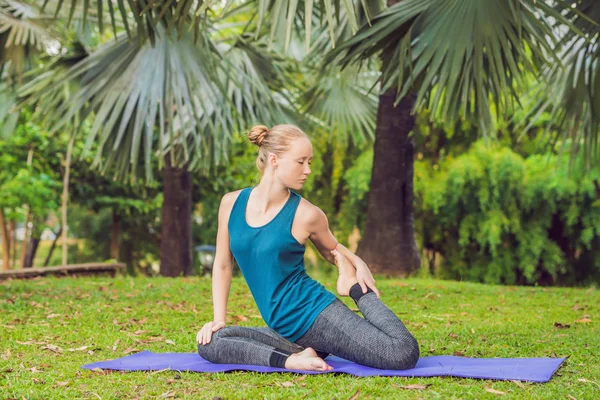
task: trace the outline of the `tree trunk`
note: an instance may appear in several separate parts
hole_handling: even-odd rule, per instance
[[[29,225],[32,219],[31,210],[27,207],[28,211],[27,212],[26,220],[24,226],[23,239],[21,248],[20,261],[21,268],[25,268],[25,262],[27,254],[27,251],[29,243]]]
[[[10,248],[11,252],[11,256],[12,262],[8,265],[12,266],[16,265],[16,242],[17,244],[16,235],[16,220],[12,219],[9,223],[9,235],[11,238],[11,244]]]
[[[55,239],[54,239],[43,266],[45,267],[49,265],[50,260],[54,250],[55,249],[58,238],[61,236],[62,230],[62,225],[57,232],[55,234]]]
[[[41,240],[40,237],[36,236],[34,237],[32,234],[27,251],[24,266],[24,268],[32,268],[34,263],[35,255],[37,251],[39,244]]]
[[[164,276],[175,277],[181,274],[185,276],[192,274],[191,238],[192,232],[192,185],[190,172],[183,168],[172,167],[169,156],[166,156],[164,174],[162,215],[161,238],[161,257],[160,274]]]
[[[415,125],[415,119],[410,113],[415,101],[414,95],[407,95],[395,108],[396,89],[390,89],[379,97],[373,166],[364,232],[358,246],[357,255],[362,258],[373,272],[397,276],[406,276],[420,268],[420,259],[414,234],[413,211],[413,181],[414,143],[409,134]]]
[[[68,231],[67,224],[67,215],[68,193],[69,178],[72,150],[74,142],[75,136],[73,135],[70,140],[68,146],[65,164],[65,173],[63,185],[62,204],[62,248],[62,266],[67,266],[67,253],[68,249],[67,242],[67,235]]]
[[[10,237],[9,230],[7,229],[5,216],[4,211],[1,207],[0,210],[0,226],[2,238],[2,243],[3,259],[2,270],[10,270],[10,246],[11,242]]]
[[[110,254],[111,259],[119,260],[120,235],[121,224],[120,223],[120,217],[116,211],[117,210],[113,210],[112,219],[111,233]]]

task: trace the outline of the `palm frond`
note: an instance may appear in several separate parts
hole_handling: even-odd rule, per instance
[[[0,0],[0,71],[4,68],[5,64],[10,63],[8,79],[15,75],[21,76],[25,68],[27,61],[27,55],[35,49],[39,51],[44,49],[49,41],[56,38],[49,26],[50,17],[41,13],[36,7],[14,0]]]
[[[315,123],[329,133],[331,137],[336,137],[346,145],[350,138],[356,143],[361,143],[370,140],[374,140],[378,99],[377,95],[370,90],[379,78],[379,74],[375,68],[368,68],[363,71],[359,71],[358,67],[354,66],[341,71],[334,67],[324,69],[314,80],[313,84],[303,93],[299,100],[303,107],[303,113],[309,117],[311,121]]]
[[[223,6],[220,0],[172,0],[164,1],[142,0],[72,0],[68,3],[61,0],[45,0],[43,8],[56,15],[68,13],[67,25],[75,18],[82,19],[84,26],[88,23],[88,15],[96,14],[100,31],[102,31],[105,18],[109,19],[116,37],[118,35],[117,26],[120,20],[129,38],[136,38],[143,41],[147,39],[154,43],[156,31],[161,26],[169,32],[175,31],[179,38],[193,28],[195,40],[198,39],[199,31],[198,27],[204,24],[208,13],[215,13],[226,9],[232,5],[229,1]]]
[[[17,101],[15,92],[5,83],[0,83],[0,139],[5,139],[14,132],[19,118],[19,112],[15,110]]]
[[[231,135],[240,124],[240,116],[253,115],[258,119],[266,121],[277,112],[267,87],[258,79],[259,75],[246,76],[250,70],[240,67],[247,64],[222,54],[205,31],[196,44],[188,33],[178,40],[163,29],[158,29],[154,46],[147,40],[142,42],[136,37],[129,41],[124,34],[115,42],[108,43],[67,70],[56,73],[50,71],[25,85],[21,93],[27,99],[24,104],[35,104],[46,112],[47,121],[54,131],[68,124],[78,113],[82,115],[82,121],[93,115],[93,122],[86,140],[86,150],[90,149],[93,143],[99,144],[93,166],[105,171],[114,170],[120,179],[130,174],[136,175],[139,158],[144,160],[146,178],[152,180],[150,159],[156,155],[160,160],[172,156],[172,165],[190,168],[205,168],[213,163],[219,163],[226,152]],[[76,82],[78,87],[67,101],[57,104],[53,94],[66,82]]]
[[[561,62],[554,49],[557,41],[553,27],[556,22],[572,25],[563,15],[542,1],[530,0],[464,0],[459,2],[452,0],[403,0],[372,18],[372,27],[363,26],[353,38],[343,43],[328,56],[329,63],[342,55],[342,66],[380,54],[382,61],[382,91],[395,88],[397,92],[396,104],[410,92],[417,93],[415,108],[430,108],[433,118],[453,121],[462,117],[479,122],[486,133],[493,132],[492,105],[500,115],[519,102],[519,93],[525,89],[523,71],[536,71],[542,63],[551,60]]]
[[[324,21],[331,40],[330,45],[335,48],[336,38],[336,30],[342,16],[347,16],[347,21],[353,33],[358,30],[360,13],[364,12],[368,21],[374,10],[379,9],[384,2],[380,0],[364,1],[356,2],[352,0],[273,0],[255,0],[257,4],[256,36],[258,37],[264,22],[268,19],[271,28],[270,35],[270,44],[277,38],[282,39],[285,51],[287,52],[291,37],[291,33],[294,28],[298,30],[304,25],[306,48],[309,48],[313,25],[319,25]]]
[[[545,112],[549,113],[547,128],[553,126],[556,130],[552,143],[560,143],[562,149],[569,146],[572,156],[579,150],[583,150],[584,158],[588,166],[600,159],[600,148],[598,144],[598,137],[600,133],[600,49],[598,43],[600,39],[600,3],[592,0],[581,0],[574,3],[576,7],[567,15],[584,35],[569,30],[564,33],[559,51],[562,64],[548,64],[543,70],[543,81],[533,89],[529,97],[530,111],[528,117],[531,121],[526,130],[536,123],[538,116]]]

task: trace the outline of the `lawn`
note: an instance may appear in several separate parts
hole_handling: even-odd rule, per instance
[[[34,280],[0,282],[0,398],[91,398],[95,399],[136,398],[321,398],[325,399],[410,398],[500,398],[585,399],[600,398],[599,290],[594,288],[554,288],[497,286],[416,278],[404,280],[376,278],[384,302],[400,316],[420,343],[422,356],[455,354],[471,357],[569,357],[550,381],[544,384],[452,378],[356,377],[344,374],[306,375],[279,373],[228,372],[215,374],[181,373],[174,371],[128,373],[84,370],[79,367],[87,363],[119,357],[147,349],[156,352],[196,352],[195,335],[201,326],[212,318],[211,281],[206,278],[134,278],[122,276],[113,279],[106,277],[80,278],[43,278]],[[243,278],[235,277],[230,294],[228,324],[262,326],[263,322]],[[330,290],[334,290],[336,277],[324,275],[317,277]],[[344,297],[343,301],[352,308],[357,309],[351,299]],[[406,388],[421,383],[421,389]]]

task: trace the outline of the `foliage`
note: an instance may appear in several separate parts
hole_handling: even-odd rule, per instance
[[[583,174],[581,164],[569,175],[567,158],[548,155],[532,155],[525,159],[507,148],[499,146],[486,146],[479,141],[465,155],[445,160],[438,170],[431,169],[423,162],[416,162],[415,192],[422,207],[417,209],[417,216],[423,223],[423,248],[437,252],[443,258],[439,273],[444,277],[472,280],[490,283],[523,284],[543,283],[572,284],[587,280],[600,280],[600,253],[597,248],[600,241],[600,189],[598,185],[598,172]]]
[[[22,206],[26,203],[33,215],[44,215],[47,211],[57,209],[60,184],[45,156],[49,146],[49,141],[38,125],[26,120],[29,114],[25,112],[22,116],[22,123],[17,127],[16,134],[4,140],[0,140],[0,204],[9,219],[20,219],[24,217]]]

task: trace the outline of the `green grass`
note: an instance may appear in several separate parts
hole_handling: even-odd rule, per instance
[[[349,399],[358,392],[357,398],[496,398],[585,399],[600,398],[599,291],[593,288],[586,289],[507,287],[424,279],[393,280],[379,277],[377,283],[385,303],[400,316],[420,343],[422,356],[462,354],[471,357],[569,357],[550,381],[544,384],[451,378],[356,377],[344,374],[329,374],[312,376],[287,373],[232,372],[215,374],[164,372],[96,372],[80,369],[82,364],[121,357],[127,351],[196,352],[195,335],[202,325],[212,318],[211,281],[202,277],[171,279],[167,278],[92,277],[0,282],[0,398],[99,398],[106,399],[129,398],[300,398]],[[243,278],[234,278],[230,295],[228,325],[264,326]],[[335,285],[335,277],[322,276],[318,279],[332,291]],[[408,384],[431,384],[423,390],[403,389]],[[352,309],[356,308],[350,298],[341,298]],[[569,324],[570,328],[557,328],[554,323]],[[492,393],[488,389],[504,392],[504,396]]]

